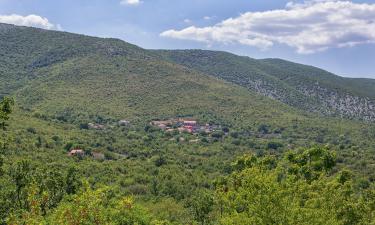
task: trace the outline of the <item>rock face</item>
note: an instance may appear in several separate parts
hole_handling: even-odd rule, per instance
[[[299,98],[292,98],[288,95],[287,90],[283,90],[279,87],[275,87],[262,80],[255,80],[253,81],[249,81],[244,84],[244,82],[234,82],[247,87],[252,90],[253,90],[262,95],[280,101],[289,105],[303,109],[310,112],[318,113],[329,116],[336,116],[354,119],[361,119],[367,121],[375,121],[375,101],[369,98],[354,96],[347,93],[341,93],[327,89],[318,85],[310,86],[301,85],[296,87],[299,94],[299,96],[293,96]],[[303,101],[299,101],[296,99],[304,99]]]
[[[360,118],[367,121],[375,121],[375,101],[371,100],[370,98],[354,96],[347,93],[339,93],[320,86],[315,84],[313,87],[307,87],[302,85],[298,87],[299,91],[308,97],[316,99],[322,107],[319,109],[311,109],[311,111],[321,112],[326,115],[337,115],[341,117],[356,118]]]

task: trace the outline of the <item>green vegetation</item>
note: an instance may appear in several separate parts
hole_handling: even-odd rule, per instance
[[[374,221],[375,141],[375,127],[373,123],[330,117],[323,117],[297,109],[260,95],[251,90],[162,59],[156,52],[145,50],[118,40],[97,38],[65,33],[0,24],[0,60],[3,65],[0,69],[0,95],[4,97],[0,105],[1,140],[0,175],[0,224],[275,224],[370,224]],[[167,132],[150,125],[150,121],[192,116],[201,124],[210,123],[222,128],[210,134],[202,132],[193,135],[185,132]],[[81,149],[85,153],[72,156],[67,154],[74,149]],[[124,119],[131,122],[127,125],[121,125],[117,122]],[[14,96],[14,100],[5,95]]]
[[[372,121],[375,121],[375,114],[374,110],[375,102],[375,81],[372,79],[356,79],[340,77],[326,71],[313,67],[290,62],[279,59],[268,59],[258,60],[247,57],[243,57],[224,52],[197,50],[163,50],[155,52],[167,60],[239,85],[247,88],[261,94],[280,101],[296,108],[311,112],[317,112],[323,115],[336,116]]]
[[[239,159],[234,165],[236,171],[226,179],[220,182],[217,192],[219,205],[221,212],[220,224],[372,224],[375,220],[375,191],[374,186],[370,187],[353,182],[352,173],[344,169],[332,176],[332,169],[334,165],[334,155],[326,148],[311,148],[300,153],[288,152],[282,160],[277,160],[273,157],[258,158],[250,156]]]

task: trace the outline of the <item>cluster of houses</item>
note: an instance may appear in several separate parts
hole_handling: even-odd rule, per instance
[[[189,118],[171,118],[173,119],[163,120],[155,120],[150,122],[150,125],[155,126],[167,132],[172,132],[176,131],[181,132],[179,133],[185,132],[193,134],[203,132],[207,133],[211,133],[216,130],[220,130],[222,126],[216,125],[205,124],[203,125],[199,124],[196,120]]]

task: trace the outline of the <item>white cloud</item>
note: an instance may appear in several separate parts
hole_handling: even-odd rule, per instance
[[[47,18],[36,15],[33,15],[23,16],[15,14],[10,14],[12,15],[0,15],[0,22],[3,23],[12,24],[21,26],[25,26],[36,27],[46,29],[53,29],[60,30],[62,29],[60,25],[59,24],[55,25],[49,22]]]
[[[184,23],[190,23],[193,22],[189,19],[184,19]]]
[[[375,43],[375,4],[355,3],[349,1],[329,0],[309,0],[311,1],[300,2],[296,1],[288,3],[285,9],[265,11],[261,12],[247,12],[235,18],[230,18],[212,26],[204,27],[199,27],[191,26],[181,30],[168,30],[160,34],[160,36],[186,40],[193,40],[206,43],[209,45],[216,43],[231,44],[239,44],[257,47],[263,49],[269,48],[275,44],[284,44],[296,49],[297,52],[307,54],[326,50],[330,48],[338,48],[354,46],[367,43]]]
[[[204,16],[203,19],[206,20],[210,20],[212,18],[209,16]]]
[[[134,6],[138,5],[142,3],[142,1],[138,0],[122,0],[120,3],[120,4],[125,5],[129,5]]]

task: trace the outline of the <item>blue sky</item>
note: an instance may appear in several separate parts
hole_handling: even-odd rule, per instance
[[[195,48],[227,51],[256,58],[280,58],[320,67],[342,76],[375,78],[374,64],[375,60],[375,0],[340,1],[336,0],[224,0],[68,0],[61,1],[41,0],[0,0],[0,22],[5,22],[54,29],[102,37],[115,37],[138,45],[145,48],[160,49],[186,49]]]

